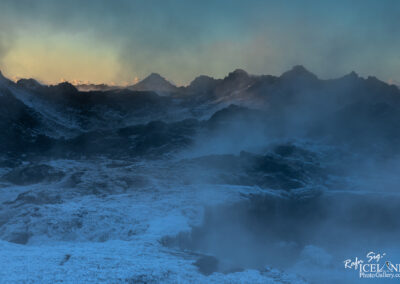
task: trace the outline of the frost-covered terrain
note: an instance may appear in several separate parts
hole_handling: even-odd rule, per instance
[[[0,75],[0,268],[0,282],[75,283],[353,283],[367,281],[358,277],[357,271],[344,269],[344,259],[364,256],[368,251],[385,252],[393,263],[398,262],[400,223],[398,216],[400,205],[399,188],[400,90],[373,78],[363,79],[353,73],[334,80],[320,80],[300,65],[280,76],[252,76],[238,69],[221,80],[201,75],[186,87],[175,87],[156,74],[128,89],[108,89],[83,92],[66,83],[55,86],[44,86],[31,79],[13,83]]]

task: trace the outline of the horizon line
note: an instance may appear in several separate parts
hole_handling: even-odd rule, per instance
[[[180,85],[181,84],[177,84],[163,75],[157,72],[151,72],[146,76],[142,78],[136,77],[135,76],[133,80],[129,82],[116,83],[112,81],[110,82],[97,82],[86,80],[74,79],[70,80],[62,78],[56,82],[45,81],[34,77],[29,77],[13,76],[5,75],[2,68],[0,68],[0,75],[15,83],[16,83],[20,80],[26,79],[27,80],[32,79],[43,85],[47,86],[51,86],[58,85],[62,83],[68,83],[74,86],[95,85],[93,86],[104,85],[111,87],[122,88],[132,87],[148,78],[154,74],[159,76],[174,86],[179,88],[183,87],[187,87],[197,78],[204,76],[211,78],[215,80],[222,80],[228,77],[229,75],[238,71],[244,71],[247,75],[256,77],[267,76],[271,76],[279,78],[284,74],[293,70],[300,67],[301,68],[317,77],[318,80],[326,81],[331,80],[339,79],[351,74],[354,74],[360,78],[366,79],[371,78],[375,78],[389,85],[392,85],[400,88],[400,83],[395,80],[391,78],[385,80],[380,78],[375,75],[371,75],[363,76],[357,72],[353,70],[342,75],[338,77],[322,78],[302,65],[299,64],[291,66],[293,67],[283,72],[279,75],[267,74],[264,73],[260,74],[255,74],[247,72],[244,68],[237,68],[232,71],[227,73],[224,77],[215,77],[208,75],[204,74],[200,74],[196,76],[188,83]]]

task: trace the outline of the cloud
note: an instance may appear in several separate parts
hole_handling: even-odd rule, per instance
[[[134,77],[142,78],[151,72],[158,72],[179,84],[188,83],[194,76],[204,73],[220,77],[235,68],[241,67],[256,73],[280,73],[296,64],[305,64],[324,77],[332,77],[354,70],[362,74],[372,74],[385,79],[399,75],[400,61],[397,51],[400,47],[400,40],[397,36],[400,8],[399,1],[340,1],[330,2],[309,0],[304,3],[281,1],[210,1],[186,1],[180,0],[162,1],[94,0],[80,1],[22,0],[18,1],[4,0],[0,2],[0,22],[2,29],[0,36],[0,63],[16,44],[16,40],[33,34],[44,41],[48,40],[42,34],[66,35],[68,39],[78,34],[92,41],[82,53],[90,54],[92,46],[107,46],[120,67],[114,76],[129,82]],[[93,70],[99,69],[93,65]]]

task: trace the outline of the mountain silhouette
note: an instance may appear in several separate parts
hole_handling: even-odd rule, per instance
[[[301,65],[296,65],[290,70],[283,73],[280,77],[281,79],[286,80],[301,80],[314,81],[318,80],[318,77],[314,74],[309,71],[304,67]]]
[[[0,87],[4,86],[11,85],[13,82],[7,78],[2,74],[1,70],[0,69]]]
[[[283,128],[287,133],[330,140],[334,144],[338,141],[356,144],[361,148],[383,145],[388,149],[397,149],[400,144],[399,134],[400,90],[396,87],[381,81],[374,77],[362,78],[353,72],[337,79],[322,80],[302,66],[297,66],[279,76],[265,75],[252,75],[239,68],[220,80],[205,75],[195,78],[188,86],[178,88],[159,75],[154,73],[135,85],[124,89],[88,90],[83,92],[68,82],[47,86],[39,83],[33,79],[22,79],[15,83],[0,75],[0,97],[2,108],[1,138],[4,151],[22,151],[30,148],[33,152],[53,144],[52,149],[61,149],[66,152],[105,151],[107,147],[114,147],[113,153],[120,151],[124,154],[124,147],[132,148],[135,154],[142,153],[149,153],[146,145],[158,148],[163,143],[170,145],[162,149],[171,149],[190,143],[190,135],[202,129],[238,128],[231,125],[231,121],[238,122],[245,138],[247,131],[265,131],[264,126],[273,135],[282,134]],[[112,143],[119,143],[124,146],[118,147]],[[172,139],[176,145],[172,145],[168,139]],[[158,144],[151,139],[164,142]]]
[[[141,81],[134,85],[128,87],[128,89],[134,90],[137,91],[149,91],[168,92],[175,92],[179,89],[177,87],[168,81],[163,77],[157,73],[153,73]]]

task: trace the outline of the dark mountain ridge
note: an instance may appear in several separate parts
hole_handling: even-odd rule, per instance
[[[141,81],[131,86],[128,86],[127,89],[128,89],[136,91],[154,91],[170,93],[175,92],[179,89],[160,75],[156,73],[152,73],[147,77],[145,78]]]
[[[172,92],[157,93],[161,90],[151,91],[135,91],[128,89],[82,92],[68,82],[50,86],[43,85],[32,79],[22,79],[15,83],[0,75],[1,127],[2,152],[41,151],[45,148],[61,153],[75,152],[86,153],[129,153],[136,155],[166,152],[190,145],[195,139],[194,134],[210,131],[208,135],[226,132],[226,136],[234,135],[232,139],[237,139],[237,131],[250,140],[266,139],[265,132],[271,137],[302,137],[324,139],[333,143],[349,143],[366,149],[370,148],[365,141],[397,152],[400,129],[400,92],[398,88],[380,81],[374,77],[362,78],[353,72],[338,79],[322,80],[301,66],[296,66],[278,77],[268,75],[256,76],[239,69],[232,72],[222,79],[216,79],[206,76],[199,76],[186,87],[174,88]],[[161,76],[153,74],[141,85],[151,89],[153,82],[158,86],[169,86]]]

